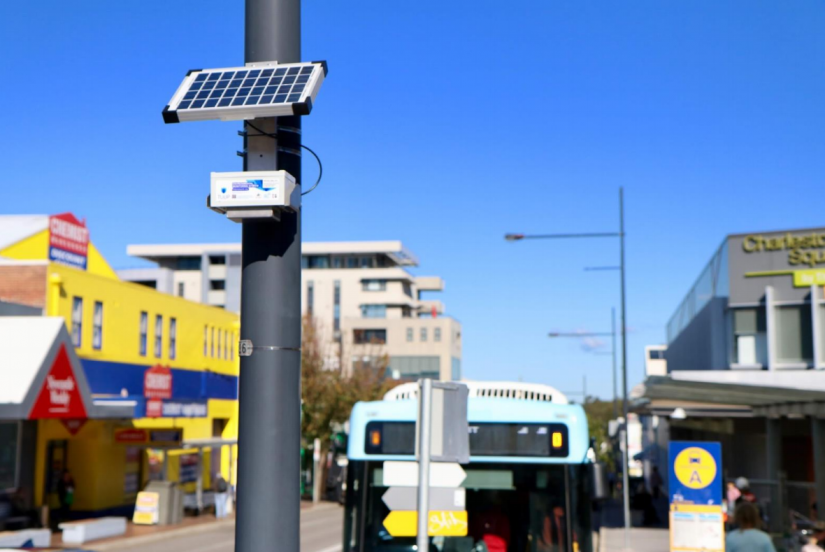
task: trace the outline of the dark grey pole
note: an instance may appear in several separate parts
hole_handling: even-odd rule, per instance
[[[419,380],[419,421],[418,436],[419,444],[418,448],[419,476],[419,485],[417,491],[417,536],[416,541],[418,550],[429,550],[428,520],[429,516],[429,483],[430,467],[432,419],[432,381],[429,377]]]
[[[623,455],[623,486],[624,534],[624,540],[625,550],[630,550],[629,535],[631,524],[629,490],[629,468],[628,427],[629,423],[628,416],[627,360],[626,323],[626,297],[625,274],[625,242],[623,196],[623,188],[619,187],[620,240],[621,294],[621,328],[622,350],[622,379],[623,401],[624,430],[623,437],[624,446]]]
[[[617,380],[617,357],[616,332],[615,307],[611,307],[611,325],[612,347],[612,373],[613,395],[613,418],[618,419],[618,403]]]
[[[300,403],[301,287],[301,227],[299,214],[282,212],[281,220],[255,220],[243,222],[242,251],[241,339],[251,340],[254,348],[251,356],[241,357],[239,392],[239,436],[237,510],[235,552],[257,552],[276,549],[282,552],[299,552]],[[300,0],[246,0],[245,62],[277,61],[283,63],[300,62]],[[300,135],[301,122],[298,117],[255,119],[255,125],[268,134],[277,134],[277,140],[246,127],[244,171],[285,169],[301,184]]]

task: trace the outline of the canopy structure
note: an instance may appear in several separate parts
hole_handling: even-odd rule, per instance
[[[134,414],[134,407],[127,404],[103,404],[95,403],[82,366],[76,354],[62,318],[56,317],[0,317],[0,376],[4,384],[0,388],[0,419],[15,420],[57,418],[70,419],[99,419],[104,418],[131,419]]]

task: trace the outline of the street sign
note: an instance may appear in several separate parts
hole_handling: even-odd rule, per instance
[[[253,349],[253,345],[252,341],[247,339],[247,340],[239,340],[238,352],[239,356],[245,357],[247,356],[251,356]]]
[[[428,526],[428,536],[466,536],[468,532],[468,520],[466,511],[429,511]],[[393,511],[384,519],[383,524],[392,537],[408,537],[417,536],[417,527],[418,513],[414,511]]]
[[[383,466],[383,485],[389,487],[418,487],[419,477],[419,462],[384,461]],[[432,463],[430,466],[429,487],[459,487],[466,477],[466,473],[458,463]]]
[[[699,550],[710,552],[723,552],[725,548],[724,519],[722,509],[722,468],[721,445],[717,442],[684,442],[670,441],[669,446],[669,483],[668,487],[670,508],[670,552],[685,552]]]
[[[466,490],[462,488],[453,488],[431,487],[429,491],[429,511],[445,511],[464,510],[466,503]],[[417,510],[417,487],[391,487],[383,494],[382,499],[386,506],[392,511],[401,510],[407,510],[412,511]]]
[[[467,385],[451,382],[438,382],[432,381],[430,436],[430,460],[434,462],[456,462],[464,464],[469,463],[469,431],[467,415],[467,408],[469,391]],[[416,420],[416,457],[419,458],[419,442],[418,437],[420,433],[419,420]]]

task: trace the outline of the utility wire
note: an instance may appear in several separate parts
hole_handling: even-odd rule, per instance
[[[319,175],[314,185],[309,190],[302,192],[302,196],[311,193],[319,184],[323,175],[323,168],[321,160],[314,150],[305,145],[301,144],[301,147],[306,150],[314,156],[319,166]],[[247,135],[248,137],[261,136],[266,136],[271,138],[277,140],[277,134],[266,132],[256,126],[248,121],[244,123],[259,133],[256,135]]]

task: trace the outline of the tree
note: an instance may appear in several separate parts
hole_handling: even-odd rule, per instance
[[[612,472],[615,468],[615,460],[611,443],[608,432],[608,423],[613,417],[613,401],[603,401],[592,396],[588,396],[582,405],[586,413],[588,420],[589,434],[591,439],[595,444],[595,451],[599,461],[604,463]],[[618,401],[618,408],[621,413],[622,402]]]

